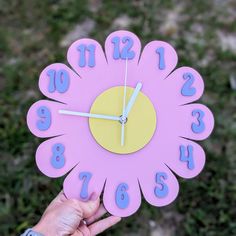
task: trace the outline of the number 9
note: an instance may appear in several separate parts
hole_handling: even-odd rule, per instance
[[[41,119],[42,120],[38,120],[37,123],[37,128],[42,131],[48,130],[51,125],[51,114],[50,110],[46,107],[44,106],[40,106],[42,107],[39,107],[37,111],[37,114]]]

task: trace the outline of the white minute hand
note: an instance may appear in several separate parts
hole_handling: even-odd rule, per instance
[[[142,84],[140,83],[139,82],[136,86],[135,90],[134,90],[130,99],[125,109],[124,116],[127,117],[128,117],[128,115],[134,104],[138,95],[138,94],[142,87]]]
[[[111,120],[120,121],[120,117],[116,116],[111,116],[107,115],[99,114],[88,113],[75,111],[65,110],[59,110],[59,112],[60,114],[71,115],[85,117],[93,118],[104,119]]]

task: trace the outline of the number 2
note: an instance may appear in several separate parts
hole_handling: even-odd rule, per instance
[[[48,71],[47,74],[49,77],[49,81],[48,92],[52,93],[56,91],[56,89],[59,93],[63,93],[67,91],[69,87],[70,78],[69,77],[69,73],[65,70],[59,70],[57,71],[52,69]]]
[[[116,192],[115,201],[116,199],[116,204],[120,209],[124,209],[128,207],[129,203],[129,196],[127,192],[128,188],[128,185],[126,183],[122,183],[118,185]]]
[[[160,185],[161,187],[162,188],[158,187],[155,187],[154,192],[156,197],[162,198],[166,196],[167,196],[167,195],[169,191],[167,184],[162,180],[166,180],[168,177],[166,173],[164,172],[157,172],[155,178],[156,183]]]
[[[85,199],[87,199],[89,195],[88,192],[88,185],[91,179],[92,175],[90,172],[81,172],[79,175],[79,179],[82,180],[83,180],[83,181],[80,194],[80,198]]]
[[[192,87],[193,83],[194,83],[195,79],[192,73],[184,73],[183,77],[184,81],[185,79],[186,81],[183,86],[181,90],[181,94],[184,96],[192,96],[196,94],[196,88]]]
[[[133,45],[133,40],[132,38],[127,36],[122,38],[122,40],[119,38],[121,37],[115,36],[117,37],[113,37],[111,41],[114,45],[113,59],[117,60],[118,59],[133,59],[135,55],[135,52],[132,50],[131,49]],[[124,44],[123,48],[120,52],[120,41]]]
[[[191,127],[193,132],[196,133],[202,133],[205,129],[205,124],[203,120],[203,119],[205,115],[205,114],[202,110],[198,109],[196,109],[192,111],[192,116],[197,116],[197,118],[198,124],[194,123],[193,122]]]

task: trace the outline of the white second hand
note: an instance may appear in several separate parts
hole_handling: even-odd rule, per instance
[[[124,131],[125,119],[124,115],[125,115],[126,97],[127,80],[127,66],[128,58],[126,58],[125,69],[125,76],[124,89],[123,104],[122,118],[122,122],[121,137],[121,146],[124,146]]]
[[[59,110],[59,112],[60,114],[71,115],[79,116],[84,117],[96,118],[103,119],[107,119],[111,120],[120,121],[120,117],[116,116],[112,116],[99,114],[87,113],[74,111],[64,110]]]

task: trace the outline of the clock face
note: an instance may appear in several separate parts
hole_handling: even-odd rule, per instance
[[[112,121],[108,121],[104,119],[94,119],[90,118],[89,123],[90,129],[95,140],[104,148],[112,152],[120,154],[126,154],[134,152],[139,150],[145,146],[151,139],[155,131],[156,127],[156,112],[154,107],[149,98],[140,91],[137,98],[135,101],[135,105],[130,112],[125,122],[125,136],[124,145],[121,145],[121,135],[122,130],[121,126],[122,124],[121,120],[116,122]],[[107,90],[98,96],[95,100],[91,108],[90,113],[100,114],[112,114],[118,117],[122,116],[122,112],[124,87],[120,86],[121,87],[113,87]],[[127,100],[129,101],[133,94],[135,89],[127,86],[126,91]]]
[[[32,133],[38,137],[49,138],[38,147],[36,154],[36,163],[40,170],[46,175],[54,178],[62,176],[71,171],[65,179],[63,188],[67,197],[87,201],[93,192],[99,195],[103,194],[103,201],[106,208],[111,214],[121,216],[128,216],[137,211],[141,203],[141,189],[144,197],[149,203],[155,206],[163,206],[172,202],[178,194],[179,185],[174,173],[184,178],[192,178],[199,174],[203,168],[205,161],[205,156],[203,148],[192,140],[202,140],[208,137],[213,130],[214,122],[213,115],[207,107],[199,103],[190,104],[201,97],[204,87],[203,80],[197,71],[189,67],[182,67],[174,70],[177,63],[177,55],[173,47],[164,41],[152,41],[143,48],[141,54],[141,43],[136,35],[127,31],[116,31],[108,36],[105,43],[105,52],[97,41],[90,39],[80,39],[73,43],[68,50],[67,57],[70,67],[64,64],[56,63],[48,66],[42,71],[39,81],[40,91],[51,100],[41,100],[32,105],[27,116],[27,124]]]

